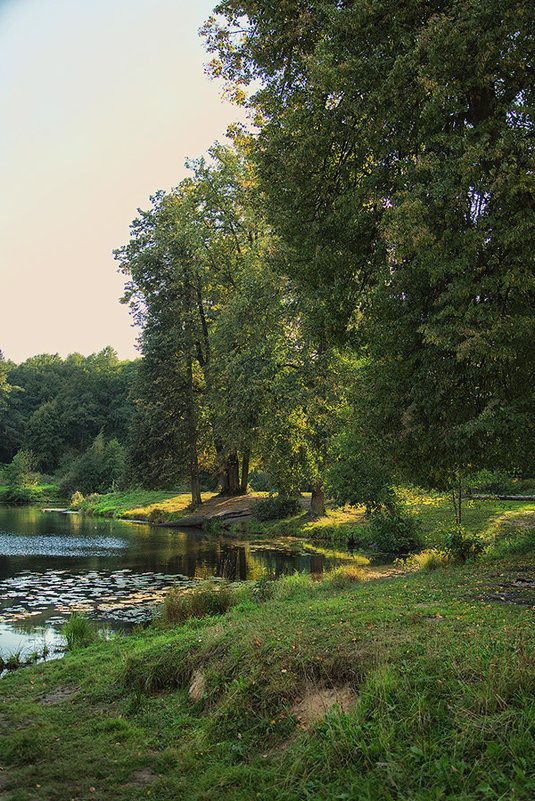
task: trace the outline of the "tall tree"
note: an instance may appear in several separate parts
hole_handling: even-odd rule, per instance
[[[326,315],[328,336],[366,346],[370,359],[369,377],[364,383],[372,397],[368,407],[397,459],[429,481],[453,484],[464,470],[498,460],[528,465],[534,442],[534,334],[535,268],[530,232],[535,220],[535,177],[533,166],[535,136],[535,9],[532,3],[509,0],[481,0],[437,2],[293,0],[283,3],[225,0],[214,9],[225,19],[212,17],[206,28],[209,48],[217,55],[212,68],[238,84],[260,79],[262,86],[251,102],[263,116],[256,152],[273,220],[289,247],[292,273]]]
[[[251,196],[252,178],[247,162],[237,150],[216,145],[210,151],[209,158],[191,162],[193,175],[168,194],[160,193],[152,199],[152,208],[132,223],[130,242],[116,254],[128,279],[125,296],[142,328],[141,345],[144,354],[142,412],[152,429],[174,432],[167,447],[156,460],[168,456],[178,464],[187,456],[194,504],[200,504],[199,473],[199,451],[212,452],[220,477],[222,491],[233,495],[246,490],[251,437],[235,421],[241,411],[228,403],[233,391],[224,383],[229,376],[224,365],[241,347],[233,341],[227,325],[227,344],[223,330],[225,317],[224,310],[243,290],[247,283],[244,277],[248,269],[256,269],[263,252],[262,227]],[[220,405],[226,406],[228,413],[226,425],[221,423]],[[218,332],[215,353],[213,339],[217,328]]]

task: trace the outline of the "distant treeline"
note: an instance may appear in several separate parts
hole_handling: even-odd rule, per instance
[[[138,361],[119,361],[116,353],[110,346],[100,352],[86,357],[76,353],[63,359],[57,354],[43,354],[32,357],[18,365],[0,358],[0,464],[9,465],[18,452],[23,451],[29,455],[32,470],[60,478],[67,475],[76,460],[93,447],[98,437],[106,444],[115,441],[120,450],[126,447],[134,413],[132,386],[137,370]]]

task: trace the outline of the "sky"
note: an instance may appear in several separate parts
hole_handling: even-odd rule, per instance
[[[127,242],[137,207],[148,208],[151,193],[175,186],[186,175],[185,158],[200,156],[216,140],[223,141],[227,126],[239,117],[239,110],[221,99],[221,85],[208,79],[203,70],[208,58],[198,33],[216,0],[0,0],[0,350],[16,364],[39,353],[93,353],[110,344],[123,360],[137,357],[136,336],[127,307],[119,303],[124,282],[111,251]]]

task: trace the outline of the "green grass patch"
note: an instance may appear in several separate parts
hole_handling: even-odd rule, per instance
[[[189,513],[192,496],[188,493],[175,494],[177,492],[147,491],[140,489],[121,492],[113,492],[105,494],[92,494],[84,498],[80,493],[76,493],[72,500],[70,508],[88,515],[127,519],[144,520],[148,522],[164,522],[170,519],[176,519]],[[213,497],[215,493],[202,493],[202,500],[206,501]]]
[[[0,725],[13,736],[0,739],[3,791],[11,799],[144,799],[199,801],[215,797],[224,801],[323,799],[442,801],[529,801],[535,795],[535,636],[535,590],[517,579],[533,576],[534,561],[523,557],[497,563],[473,562],[440,570],[411,572],[380,580],[362,581],[360,576],[331,577],[319,582],[301,574],[271,582],[273,589],[259,600],[252,590],[222,615],[190,618],[170,629],[156,628],[92,646],[49,664],[40,664],[1,679]]]

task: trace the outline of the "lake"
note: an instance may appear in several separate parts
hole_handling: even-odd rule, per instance
[[[5,659],[19,651],[23,656],[46,648],[51,656],[62,652],[64,641],[60,629],[72,612],[82,612],[112,630],[126,630],[134,625],[147,623],[171,586],[188,586],[200,579],[248,580],[258,578],[265,569],[278,575],[298,570],[319,574],[339,563],[339,556],[319,554],[299,544],[285,545],[242,542],[230,537],[206,534],[199,530],[188,529],[180,530],[57,512],[44,512],[32,507],[0,507],[0,656]]]

